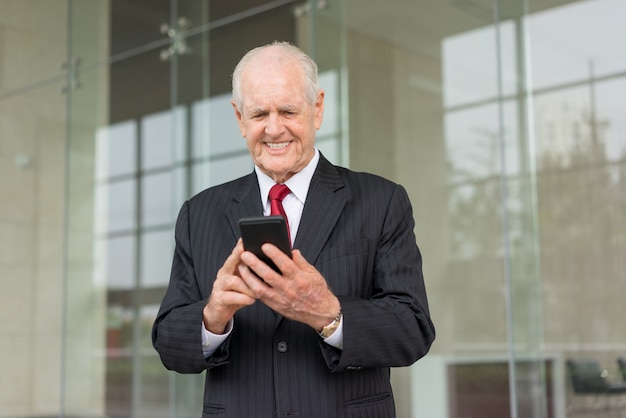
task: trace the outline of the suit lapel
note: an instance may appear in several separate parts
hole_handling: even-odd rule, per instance
[[[260,193],[258,185],[258,180],[254,172],[249,175],[244,177],[237,185],[232,195],[232,199],[230,202],[226,212],[226,217],[235,236],[238,237],[240,236],[239,224],[238,223],[241,218],[263,215],[263,210],[260,198]]]
[[[320,160],[311,181],[294,246],[300,250],[309,263],[314,264],[331,233],[347,201],[347,192],[335,166],[334,166],[320,154]]]

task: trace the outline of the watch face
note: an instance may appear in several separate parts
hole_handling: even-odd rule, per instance
[[[341,312],[333,321],[333,322],[323,328],[321,332],[318,334],[323,338],[327,338],[333,334],[334,332],[338,327],[340,323],[342,315],[341,316]]]
[[[327,338],[332,335],[336,328],[331,328],[329,329],[324,329],[320,334],[323,338]]]

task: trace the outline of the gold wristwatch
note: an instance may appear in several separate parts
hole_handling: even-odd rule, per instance
[[[329,324],[323,327],[323,328],[319,333],[320,337],[324,338],[324,339],[329,337],[335,332],[339,325],[341,321],[342,317],[342,312],[340,311],[333,321]]]

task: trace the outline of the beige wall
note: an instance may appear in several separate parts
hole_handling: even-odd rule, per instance
[[[65,214],[75,212],[67,202],[68,167],[75,167],[77,153],[67,154],[69,138],[92,144],[95,120],[108,110],[106,104],[93,99],[102,87],[105,72],[94,76],[85,75],[79,90],[66,90],[67,28],[67,0],[2,0],[0,18],[0,189],[2,193],[0,211],[0,356],[4,360],[0,382],[0,417],[56,415],[70,404],[61,394],[72,389],[75,396],[87,402],[91,411],[103,402],[102,367],[90,376],[76,366],[78,362],[93,363],[98,356],[93,343],[101,340],[83,332],[77,334],[83,344],[67,344],[66,291],[75,289],[75,283],[69,283],[65,260],[65,245],[77,245],[65,232]],[[80,281],[87,285],[82,300],[74,299],[72,315],[83,322],[82,332],[87,329],[96,334],[103,333],[103,325],[93,321],[93,315],[85,315],[93,308],[94,290],[91,281],[91,261],[90,246],[84,246],[73,253],[85,271]],[[106,41],[100,30],[107,30],[105,2],[96,2],[99,24],[89,24],[83,30],[92,36],[78,36],[74,43],[75,51],[80,51],[81,41],[91,43],[83,49],[93,56],[106,52],[106,46],[93,40],[93,36]],[[82,119],[86,135],[80,138],[76,129],[68,131],[66,123],[70,114]],[[75,95],[78,91],[82,97],[80,112],[68,112],[68,93]],[[92,213],[85,213],[82,220],[91,235]],[[80,170],[79,177],[90,179],[83,173],[93,173],[93,164]],[[83,199],[83,206],[85,196],[70,195],[70,199]],[[68,350],[69,345],[80,347],[77,351]],[[74,17],[83,12],[76,6]]]
[[[58,78],[65,55],[66,2],[59,0],[40,2],[14,0],[2,2],[0,17],[0,91],[16,93],[0,100],[0,189],[3,195],[0,210],[0,312],[0,358],[4,359],[0,381],[0,416],[15,417],[36,414],[53,414],[59,411],[60,404],[63,280],[63,232],[65,165],[65,100],[60,91],[64,79]]]

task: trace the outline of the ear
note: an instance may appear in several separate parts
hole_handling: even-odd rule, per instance
[[[315,105],[315,126],[316,130],[319,130],[321,126],[323,120],[324,104],[324,97],[325,95],[324,90],[320,90],[318,93],[317,99]]]
[[[243,117],[236,104],[234,100],[231,100],[231,105],[233,106],[235,114],[239,127],[241,133],[243,138],[245,138],[246,134],[246,129],[243,122]]]

